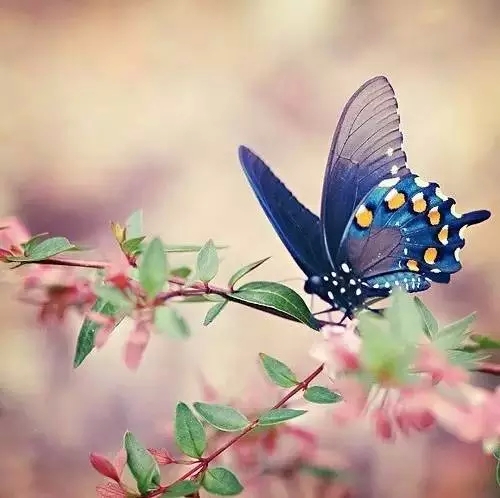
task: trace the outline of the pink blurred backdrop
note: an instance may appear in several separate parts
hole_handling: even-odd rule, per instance
[[[49,231],[105,250],[110,247],[109,220],[125,218],[133,209],[144,207],[147,230],[171,243],[201,243],[210,237],[231,247],[223,254],[222,279],[247,262],[271,255],[272,259],[259,271],[259,278],[276,280],[301,276],[265,218],[244,179],[237,158],[237,146],[243,142],[259,152],[303,202],[316,211],[330,138],[344,102],[363,81],[377,74],[387,74],[397,91],[409,164],[424,177],[439,182],[445,192],[457,198],[461,210],[489,208],[494,218],[469,231],[464,258],[465,268],[448,286],[430,290],[423,298],[446,321],[479,311],[478,330],[500,337],[495,296],[499,287],[498,224],[495,215],[499,203],[497,158],[500,151],[500,4],[495,0],[352,1],[176,0],[118,1],[0,0],[0,119],[0,213],[20,215],[34,232]],[[42,331],[36,326],[34,311],[13,300],[13,276],[2,274],[2,325],[0,329],[0,498],[92,497],[99,479],[87,462],[88,451],[114,452],[128,427],[151,446],[162,446],[165,429],[177,400],[191,400],[200,396],[197,372],[201,370],[224,392],[236,394],[257,374],[256,355],[260,350],[281,358],[304,373],[315,364],[306,355],[313,339],[310,330],[232,305],[208,329],[201,326],[205,305],[183,307],[194,334],[187,342],[155,338],[138,373],[127,372],[120,359],[124,335],[117,334],[102,352],[93,355],[75,372],[71,366],[78,319],[57,330]],[[376,444],[365,427],[339,432],[314,412],[308,422],[323,426],[325,450],[340,452],[356,464],[361,477],[355,496],[431,498],[448,494],[456,498],[493,496],[492,466],[477,447],[469,447],[438,434],[389,445]],[[285,487],[272,496],[298,496]],[[494,386],[493,380],[479,376],[478,382]]]

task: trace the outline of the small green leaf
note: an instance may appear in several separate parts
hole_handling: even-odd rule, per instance
[[[203,325],[208,326],[220,313],[224,308],[227,304],[228,302],[227,300],[218,303],[213,306],[208,310],[204,320]]]
[[[145,250],[139,268],[139,280],[143,288],[147,293],[150,298],[154,298],[163,288],[168,276],[168,272],[167,263],[163,247],[163,242],[158,238],[154,238]]]
[[[274,358],[263,353],[259,353],[259,357],[265,370],[271,381],[280,387],[287,388],[293,387],[298,384],[297,378],[293,371],[284,363]]]
[[[18,257],[8,258],[14,261],[29,261],[27,262],[40,261],[49,258],[61,253],[77,249],[77,247],[71,243],[70,243],[68,239],[64,237],[55,237],[53,238],[46,239],[30,247],[30,252],[23,257]]]
[[[177,445],[182,452],[190,457],[197,458],[201,457],[206,448],[206,438],[205,431],[202,424],[185,403],[181,402],[177,404],[175,422],[175,437]]]
[[[228,285],[231,288],[242,278],[249,273],[257,268],[269,259],[271,257],[267,257],[262,259],[244,266],[235,273],[232,276],[229,280]]]
[[[315,477],[319,479],[330,481],[337,480],[339,476],[339,472],[333,469],[326,467],[310,465],[301,465],[300,470]]]
[[[194,494],[200,487],[200,483],[193,481],[189,480],[185,480],[176,483],[172,485],[162,494],[160,498],[179,498]]]
[[[170,253],[188,253],[199,252],[203,246],[197,245],[173,245],[165,245],[165,252]],[[218,245],[214,248],[218,250],[227,248],[229,246],[222,246]]]
[[[439,328],[437,320],[427,306],[423,302],[419,297],[413,297],[423,322],[425,331],[428,337],[432,338],[436,336]]]
[[[305,390],[304,397],[307,401],[315,403],[322,404],[327,404],[336,403],[342,400],[342,396],[332,391],[325,387],[321,386],[312,386]]]
[[[87,318],[86,318],[83,323],[78,336],[75,354],[73,364],[74,368],[78,367],[90,353],[94,348],[94,341],[96,333],[100,326],[99,324]],[[113,316],[117,313],[118,308],[112,304],[102,299],[98,298],[96,302],[92,307],[92,311],[102,314],[102,315]],[[116,326],[123,320],[124,316],[121,316],[117,321]]]
[[[47,232],[42,232],[44,233],[37,234],[33,236],[26,242],[22,244],[21,245],[21,246],[24,250],[24,255],[29,255],[34,247],[40,243],[49,233]]]
[[[99,285],[94,287],[94,293],[101,299],[108,302],[114,306],[116,310],[126,310],[131,308],[132,304],[129,298],[122,291],[115,287],[103,285]]]
[[[190,268],[186,266],[181,266],[183,267],[178,267],[171,270],[171,275],[175,277],[186,279],[191,273],[192,272],[191,268]]]
[[[385,315],[391,326],[391,332],[394,337],[400,338],[411,344],[416,343],[422,336],[424,332],[424,327],[422,318],[419,310],[413,298],[408,294],[397,288],[392,295],[390,307],[386,310]]]
[[[137,210],[132,213],[129,217],[126,222],[126,237],[128,240],[138,238],[143,236],[143,210]]]
[[[265,413],[259,417],[259,426],[267,426],[276,425],[297,417],[301,416],[307,412],[306,410],[300,410],[285,408],[280,408],[276,409],[273,409]]]
[[[190,337],[190,332],[189,327],[185,319],[173,308],[166,306],[158,306],[155,310],[155,325],[160,332],[166,332],[172,337],[184,339]]]
[[[202,483],[203,488],[210,493],[222,496],[235,496],[243,491],[243,487],[235,475],[230,471],[222,467],[215,467],[215,468],[208,469],[203,478]]]
[[[257,281],[245,284],[233,293],[228,295],[228,299],[285,318],[303,323],[307,325],[315,330],[319,330],[320,326],[319,322],[312,316],[310,311],[300,296],[293,290],[285,285],[274,282]]]
[[[210,239],[198,252],[196,268],[196,275],[198,279],[204,282],[209,282],[216,276],[219,266],[219,260],[213,241]]]
[[[249,425],[250,421],[241,413],[237,410],[229,406],[217,404],[210,404],[199,402],[195,402],[193,405],[198,414],[212,426],[220,430],[229,432],[242,430]]]
[[[138,489],[142,495],[153,489],[157,488],[160,484],[161,477],[157,462],[154,458],[140,443],[131,432],[127,431],[124,436],[124,445],[127,455],[127,464],[137,483]]]
[[[476,334],[471,334],[470,338],[476,345],[477,349],[500,349],[500,341],[495,340],[490,337],[482,335]]]
[[[121,245],[122,249],[127,254],[137,255],[136,254],[141,252],[143,248],[142,243],[146,237],[142,236],[141,237],[137,237],[125,240]]]
[[[471,326],[475,319],[475,313],[473,313],[459,320],[440,329],[434,341],[434,344],[446,351],[448,350],[460,348],[468,338],[470,326]]]

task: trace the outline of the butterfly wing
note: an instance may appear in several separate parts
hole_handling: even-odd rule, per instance
[[[322,196],[321,219],[323,239],[332,265],[334,264],[345,229],[355,209],[363,199],[382,179],[394,176],[402,177],[410,172],[406,167],[406,156],[402,148],[402,135],[399,129],[400,120],[397,111],[397,103],[393,89],[385,77],[379,76],[368,81],[350,98],[343,111],[334,135],[325,173]]]
[[[357,274],[370,286],[385,287],[400,286],[410,292],[423,290],[429,287],[431,281],[444,283],[449,282],[451,274],[461,270],[460,257],[459,253],[465,244],[464,231],[469,226],[489,219],[490,213],[484,210],[460,214],[455,210],[455,200],[444,195],[438,184],[427,182],[412,173],[401,178],[395,177],[383,180],[365,197],[352,216],[336,257],[348,260]]]
[[[239,150],[240,161],[247,178],[268,218],[286,247],[303,272],[308,276],[324,274],[330,266],[322,241],[321,225],[318,217],[301,204],[261,159],[248,148],[241,146]]]

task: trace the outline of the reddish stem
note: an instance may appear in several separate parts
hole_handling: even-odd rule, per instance
[[[209,463],[249,433],[258,426],[259,421],[258,417],[249,424],[243,431],[206,457],[203,458],[197,466],[188,471],[168,486],[163,486],[153,491],[146,495],[148,498],[152,498],[165,492],[170,487],[179,482],[187,479],[193,477],[202,472],[206,469]],[[309,385],[324,369],[324,363],[314,370],[311,374],[298,384],[285,396],[270,409],[277,409],[283,406],[294,396],[301,391],[305,390]]]
[[[488,362],[480,362],[477,367],[473,368],[473,371],[476,372],[491,374],[491,375],[500,376],[500,364],[496,364]]]

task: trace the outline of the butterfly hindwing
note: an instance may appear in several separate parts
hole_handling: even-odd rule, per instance
[[[302,205],[259,157],[246,147],[240,146],[239,151],[240,161],[247,178],[267,216],[284,244],[298,265],[307,276],[324,274],[328,270],[329,264],[324,249],[319,218]]]
[[[461,270],[459,252],[465,243],[464,232],[467,226],[482,222],[489,217],[489,211],[476,211],[460,215],[455,208],[455,200],[444,195],[436,183],[430,183],[410,173],[402,178],[396,176],[383,180],[367,195],[354,212],[346,231],[337,257],[349,260],[355,271],[370,285],[379,284],[401,285],[410,292],[423,290],[428,287],[431,280],[439,282],[448,282],[451,274]],[[408,277],[408,273],[413,274],[413,278]]]
[[[353,212],[367,194],[382,180],[397,174],[400,178],[410,172],[406,167],[406,156],[402,148],[403,138],[399,128],[400,121],[397,109],[397,103],[393,89],[385,77],[379,76],[368,81],[354,94],[345,106],[334,135],[325,173],[322,198],[321,218],[324,242],[333,265],[344,232]]]

